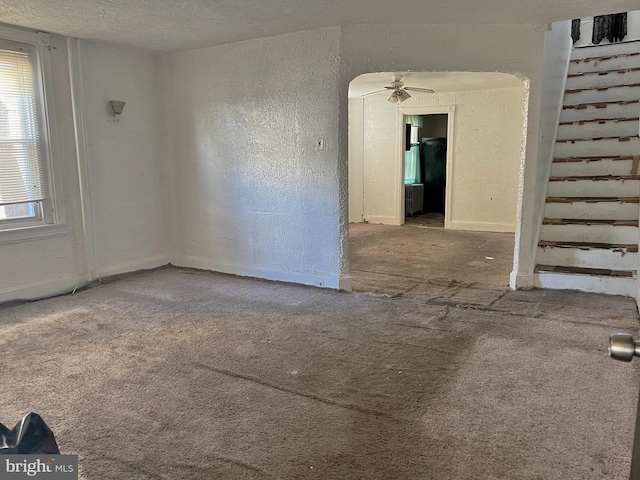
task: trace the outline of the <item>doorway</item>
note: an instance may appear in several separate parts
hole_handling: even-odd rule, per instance
[[[444,227],[446,208],[446,182],[448,114],[431,114],[429,115],[404,115],[405,123],[405,167],[404,171],[405,205],[404,217],[405,223],[436,227]]]
[[[399,225],[409,224],[445,228],[450,228],[451,200],[451,181],[446,181],[452,178],[454,118],[455,108],[454,104],[436,107],[407,107],[399,109],[400,136],[398,144],[397,170],[399,174],[397,180],[403,193],[402,198],[398,199],[398,207],[397,216],[400,220]]]

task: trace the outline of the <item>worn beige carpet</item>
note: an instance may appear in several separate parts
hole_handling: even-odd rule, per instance
[[[635,304],[629,299],[567,292],[511,292],[495,287],[451,282],[399,295],[350,294],[299,286],[170,268],[131,276],[70,295],[31,303],[0,306],[0,422],[12,425],[28,411],[40,413],[55,433],[62,452],[79,454],[82,479],[625,479],[628,474],[638,383],[638,366],[613,361],[606,356],[608,334],[619,331],[638,332]]]

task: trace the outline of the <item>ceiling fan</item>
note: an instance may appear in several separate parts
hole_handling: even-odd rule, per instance
[[[401,103],[412,96],[407,92],[431,93],[432,94],[436,92],[434,90],[420,87],[405,87],[403,82],[401,80],[404,76],[401,74],[394,74],[390,85],[381,90],[362,95],[363,98],[374,95],[391,92],[391,96],[387,100],[392,103]]]

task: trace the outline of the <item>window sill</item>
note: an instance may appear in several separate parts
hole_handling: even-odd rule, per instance
[[[34,240],[58,237],[62,237],[67,235],[68,229],[66,224],[48,224],[44,225],[41,225],[17,228],[5,230],[0,230],[0,245],[6,244],[19,243]]]

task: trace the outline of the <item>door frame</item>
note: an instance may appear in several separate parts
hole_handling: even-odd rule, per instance
[[[398,225],[404,225],[405,221],[404,169],[405,135],[405,115],[423,115],[444,114],[448,114],[447,137],[446,170],[445,174],[446,178],[445,195],[445,229],[451,228],[452,199],[453,187],[451,179],[453,178],[453,152],[455,120],[455,104],[450,105],[423,107],[399,107],[397,111],[397,140],[395,168],[396,175],[396,206],[395,223]]]

